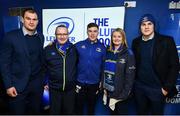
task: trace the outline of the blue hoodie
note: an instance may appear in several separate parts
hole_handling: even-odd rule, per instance
[[[78,60],[77,77],[77,81],[83,84],[96,84],[100,82],[102,72],[103,68],[102,70],[103,65],[103,61],[105,57],[106,47],[105,49],[104,45],[97,40],[96,42],[92,42],[88,39],[86,39],[86,40],[78,42],[76,45],[76,46],[78,53],[79,60]]]

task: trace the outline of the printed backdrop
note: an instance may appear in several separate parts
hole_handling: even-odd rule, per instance
[[[169,18],[163,29],[160,29],[160,33],[161,33],[172,36],[174,39],[177,49],[179,57],[179,62],[180,60],[180,13],[176,13],[174,14],[170,14]],[[178,94],[172,98],[170,99],[167,98],[166,101],[167,104],[166,105],[165,114],[180,114],[180,109],[179,111],[180,107],[180,72],[179,70],[179,74],[177,82],[176,87],[178,91]]]
[[[118,27],[123,28],[124,26],[124,22],[125,8],[123,7],[109,7],[103,8],[105,7],[101,8],[86,8],[66,9],[43,9],[43,33],[45,37],[45,42],[44,46],[46,46],[49,42],[54,40],[55,37],[54,32],[55,34],[55,29],[58,25],[63,24],[67,26],[70,33],[69,38],[69,40],[73,43],[75,43],[81,40],[83,40],[87,38],[87,32],[86,34],[87,25],[88,23],[93,22],[99,25],[100,29],[99,30],[99,37],[98,35],[99,40],[105,44],[105,45],[109,45],[110,41],[110,36],[113,29]]]

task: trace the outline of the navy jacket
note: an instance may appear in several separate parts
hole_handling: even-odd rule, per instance
[[[26,43],[23,33],[22,29],[17,29],[19,30],[14,30],[10,32],[7,33],[3,39],[3,40],[0,47],[0,69],[2,76],[3,81],[6,89],[10,88],[10,87],[14,86],[18,92],[22,92],[25,88],[29,80],[29,78],[31,74],[30,57]],[[40,44],[39,48],[40,50],[40,61],[43,61],[42,56],[44,40],[44,36],[41,34],[36,35],[38,36]],[[40,76],[39,78],[41,78]],[[42,62],[41,63],[42,65]]]
[[[135,74],[135,60],[134,55],[132,51],[126,47],[121,48],[123,49],[118,53],[118,56],[116,60],[117,64],[116,62],[115,75],[114,84],[115,90],[112,92],[108,92],[108,96],[111,98],[119,99],[124,100],[128,98],[131,92],[133,86]],[[110,51],[108,47],[107,49],[106,56],[111,54],[112,57],[114,55],[113,51]],[[107,58],[107,56],[105,60],[111,60],[111,58]]]
[[[86,39],[86,40],[78,42],[76,45],[76,46],[78,53],[78,58],[79,58],[78,62],[77,77],[77,81],[81,83],[88,84],[98,84],[100,82],[102,73],[103,62],[105,55],[105,50],[106,52],[104,45],[98,41],[94,43],[95,42],[92,42],[88,39]]]
[[[169,92],[171,91],[176,84],[177,76],[178,76],[179,66],[179,61],[176,46],[174,41],[172,37],[161,35],[157,33],[156,32],[154,37],[155,41],[152,56],[153,64],[153,68],[157,76],[161,83],[162,88]],[[132,47],[134,53],[134,55],[135,53],[137,72],[139,68],[138,67],[141,61],[140,56],[140,43],[142,39],[142,36],[141,36],[139,37],[138,37],[133,40]]]
[[[57,89],[60,91],[68,90],[72,90],[75,86],[75,82],[77,62],[77,54],[75,46],[73,44],[69,46],[66,50],[66,54],[61,53],[56,46],[56,44],[54,41],[51,45],[50,43],[47,47],[45,47],[44,53],[45,65],[45,69],[48,73],[48,77],[49,85],[50,88]]]

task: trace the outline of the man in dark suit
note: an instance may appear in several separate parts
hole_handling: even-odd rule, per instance
[[[150,14],[146,14],[141,17],[140,22],[139,21],[140,25],[141,36],[138,37],[134,39],[132,44],[132,48],[134,52],[136,60],[136,64],[137,68],[135,86],[135,97],[137,108],[137,113],[140,114],[157,114],[159,115],[164,113],[165,99],[165,98],[171,94],[173,90],[176,90],[175,87],[178,74],[179,66],[178,56],[175,43],[172,37],[161,35],[155,32],[155,21],[154,17]]]
[[[25,9],[22,15],[22,21],[23,25],[21,29],[11,31],[7,33],[2,41],[0,48],[0,70],[2,75],[2,79],[7,93],[9,97],[9,104],[10,110],[12,114],[28,114],[26,113],[35,114],[39,114],[40,112],[40,107],[41,99],[43,91],[43,76],[41,72],[42,62],[42,55],[44,39],[43,35],[37,32],[36,28],[38,24],[38,18],[37,14],[34,9]]]

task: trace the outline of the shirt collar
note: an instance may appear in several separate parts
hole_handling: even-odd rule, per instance
[[[149,38],[145,39],[142,35],[142,40],[144,41],[148,41],[153,39],[154,37],[154,33],[150,35]]]
[[[24,36],[29,35],[27,31],[23,25],[22,29],[23,33]],[[35,35],[37,34],[37,30],[32,34]]]

